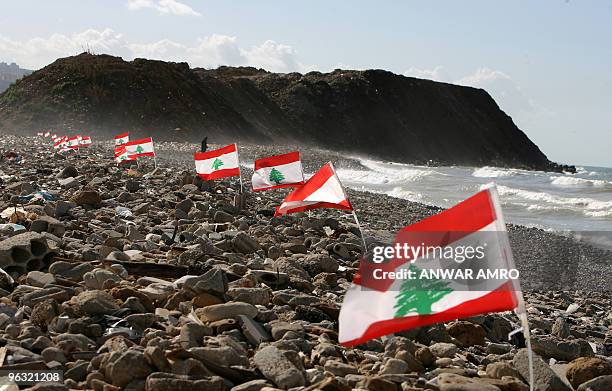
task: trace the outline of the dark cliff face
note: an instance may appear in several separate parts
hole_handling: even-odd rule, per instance
[[[61,133],[78,130],[110,135],[119,131],[129,131],[164,139],[198,140],[207,134],[210,141],[237,141],[267,143],[300,143],[403,162],[435,162],[453,164],[495,165],[547,169],[551,167],[547,158],[497,105],[484,90],[406,77],[380,70],[356,71],[337,70],[331,73],[277,74],[246,67],[221,67],[215,70],[191,69],[184,63],[171,63],[139,59],[129,62],[113,56],[81,54],[75,57],[61,59],[19,81],[0,96],[0,130],[7,132],[32,132],[44,128],[52,128]]]

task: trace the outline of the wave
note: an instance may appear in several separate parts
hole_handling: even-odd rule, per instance
[[[553,185],[560,186],[573,186],[588,185],[598,187],[603,187],[608,185],[612,185],[610,182],[603,180],[586,179],[577,177],[567,176],[550,176],[552,186]]]
[[[403,164],[389,164],[365,160],[361,160],[362,165],[370,170],[344,169],[338,169],[336,170],[340,178],[343,180],[371,185],[398,184],[402,184],[415,181],[432,174],[433,170],[419,169]]]
[[[583,197],[564,197],[543,192],[538,192],[513,188],[500,185],[498,185],[498,190],[501,195],[513,196],[532,201],[538,201],[554,205],[558,205],[568,207],[581,207],[589,211],[600,211],[607,212],[612,211],[612,201],[602,201],[591,198]]]
[[[496,167],[485,166],[478,168],[474,169],[472,176],[482,178],[493,178],[514,176],[522,174],[521,170],[513,169],[502,168]]]

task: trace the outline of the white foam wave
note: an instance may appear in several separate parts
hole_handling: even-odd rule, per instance
[[[340,169],[336,170],[341,180],[343,180],[371,185],[398,184],[402,184],[408,182],[413,182],[431,174],[432,171],[424,169],[418,169],[407,165],[401,164],[394,165],[365,160],[361,163],[370,170]]]
[[[581,207],[588,210],[595,211],[612,211],[612,201],[602,201],[584,197],[564,197],[543,192],[538,192],[519,189],[498,185],[498,188],[500,195],[515,196],[523,199],[568,207]]]
[[[472,175],[473,177],[488,178],[506,177],[513,176],[520,174],[520,171],[515,169],[510,169],[495,167],[485,166],[483,167],[477,168],[473,171]]]
[[[586,216],[595,217],[612,217],[612,210],[604,211],[606,210],[602,210],[600,211],[584,211],[584,213]]]
[[[592,186],[601,187],[611,184],[612,183],[602,180],[594,180],[581,178],[577,177],[567,176],[551,176],[551,184],[558,186],[573,186],[588,185]]]

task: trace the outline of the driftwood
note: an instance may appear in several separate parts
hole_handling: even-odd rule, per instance
[[[120,261],[114,260],[105,260],[101,262],[108,265],[117,264],[121,264],[130,275],[146,276],[162,278],[178,278],[183,276],[189,274],[189,268],[185,266],[178,266],[166,264],[143,262]]]

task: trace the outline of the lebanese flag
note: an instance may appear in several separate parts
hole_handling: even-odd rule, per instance
[[[281,205],[276,208],[275,216],[299,212],[319,208],[333,208],[343,210],[354,210],[351,205],[340,181],[335,172],[333,165],[330,162],[326,164],[303,185],[286,196]]]
[[[90,136],[83,136],[80,141],[80,147],[88,147],[92,145],[92,141]]]
[[[199,176],[205,180],[212,180],[227,177],[240,176],[239,159],[236,144],[231,144],[219,149],[205,152],[196,152],[194,155],[196,171]]]
[[[66,147],[70,149],[78,149],[80,145],[81,139],[82,138],[81,135],[77,135],[75,136],[74,136],[67,138],[66,143]]]
[[[393,246],[419,248],[440,248],[440,255],[424,256],[407,257],[393,253],[383,264],[362,258],[360,269],[346,293],[339,317],[339,342],[346,346],[358,345],[372,339],[399,331],[486,313],[513,310],[519,305],[519,281],[508,276],[480,280],[467,278],[423,276],[422,272],[472,270],[476,278],[481,271],[508,270],[515,268],[496,188],[492,184],[475,195],[445,211],[400,230]],[[482,245],[484,258],[459,261],[456,255],[453,259],[441,259],[442,252],[463,249]],[[414,273],[413,277],[407,277],[401,273],[410,271]],[[385,275],[384,272],[395,272],[395,276]]]
[[[131,161],[136,160],[136,158],[132,156],[129,155],[127,149],[122,145],[115,147],[114,154],[114,159],[117,164],[121,163],[125,161]]]
[[[279,188],[290,187],[298,187],[304,183],[304,177],[299,152],[295,151],[286,154],[257,159],[254,164],[254,172],[252,178],[252,186],[254,191],[260,191]]]
[[[67,136],[63,136],[56,139],[53,146],[56,149],[62,149],[67,148]]]
[[[155,156],[155,153],[152,138],[147,138],[128,142],[122,145],[126,148],[127,152],[131,157],[136,158],[144,156]]]
[[[114,140],[115,145],[119,145],[126,144],[128,141],[129,143],[129,133],[127,132],[115,136],[114,139]]]

